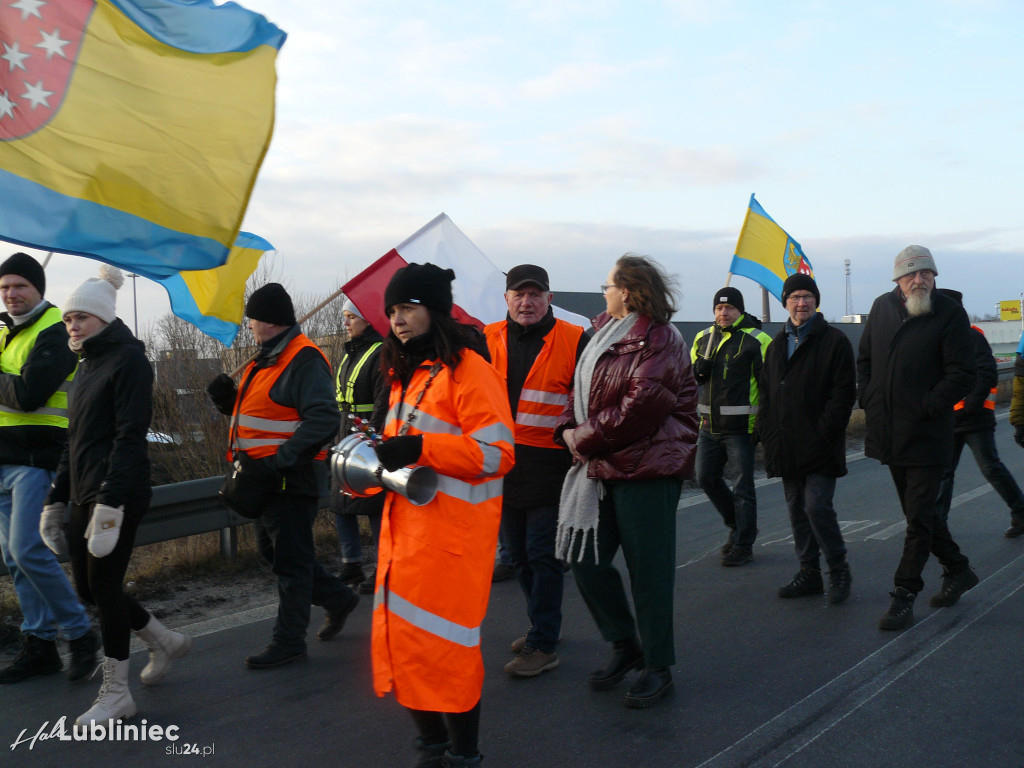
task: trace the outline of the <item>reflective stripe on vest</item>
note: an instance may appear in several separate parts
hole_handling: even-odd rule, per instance
[[[354,402],[355,397],[354,390],[355,384],[363,366],[376,350],[381,346],[382,342],[374,342],[364,353],[350,372],[346,382],[343,396],[340,375],[349,356],[345,354],[338,366],[338,371],[336,379],[337,399],[339,410],[357,413],[372,413],[374,403],[360,404]]]
[[[50,306],[31,325],[12,337],[9,330],[5,327],[0,334],[0,372],[18,376],[35,346],[39,334],[48,328],[62,322],[60,309]],[[0,406],[0,427],[28,425],[45,426],[53,426],[66,429],[68,425],[68,410],[67,393],[74,376],[73,370],[68,377],[46,401],[42,406],[32,411],[23,411],[15,407],[7,406]]]
[[[311,347],[323,356],[323,352],[304,335],[300,333],[288,343],[272,365],[266,368],[255,368],[254,362],[247,366],[242,377],[242,387],[230,425],[228,460],[233,461],[233,450],[243,451],[253,459],[265,458],[276,454],[277,448],[291,438],[302,423],[297,409],[279,404],[270,398],[270,391],[296,355],[304,348]],[[327,454],[325,447],[316,456],[317,461],[325,458]]]
[[[585,329],[558,319],[545,337],[543,345],[532,365],[521,390],[515,416],[516,427],[515,442],[519,444],[547,448],[560,448],[553,440],[554,429],[568,401],[568,393],[572,386],[578,345]],[[493,364],[507,381],[508,354],[508,320],[488,325],[484,330]]]
[[[754,406],[744,405],[742,406],[720,406],[719,411],[722,416],[737,415],[743,415],[758,414],[759,406]],[[700,414],[711,414],[711,406],[704,404],[698,404],[697,411]]]
[[[470,648],[480,646],[480,627],[465,627],[426,610],[397,595],[394,591],[389,590],[387,594],[386,610],[427,633],[459,645]],[[375,611],[384,602],[381,590],[376,590],[373,607]]]

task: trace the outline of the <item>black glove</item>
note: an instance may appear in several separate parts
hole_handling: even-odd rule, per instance
[[[221,373],[207,384],[207,392],[215,406],[222,409],[231,407],[234,403],[237,393],[237,387],[235,381],[225,373]]]
[[[702,357],[697,357],[693,364],[693,369],[695,377],[700,380],[705,380],[711,373],[713,366],[713,360]]]
[[[422,453],[423,439],[422,435],[404,435],[390,438],[375,446],[374,449],[381,464],[387,471],[393,471],[417,463]]]
[[[1015,440],[1020,447],[1024,448],[1024,425],[1015,427]]]

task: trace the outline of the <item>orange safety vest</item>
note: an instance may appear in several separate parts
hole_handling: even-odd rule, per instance
[[[496,370],[474,351],[466,350],[454,373],[446,366],[440,367],[415,411],[407,435],[423,434],[423,449],[419,464],[433,468],[438,474],[438,493],[432,502],[419,508],[397,493],[387,492],[381,527],[372,622],[372,658],[374,691],[380,696],[393,690],[399,703],[408,708],[444,712],[467,712],[480,700],[484,671],[480,645],[480,629],[487,609],[502,502],[502,478],[514,465],[513,426],[505,387]],[[393,383],[384,437],[398,435],[430,377],[430,360],[415,370],[404,394],[400,383]]]
[[[529,372],[521,390],[515,418],[515,440],[517,444],[546,448],[560,448],[553,440],[554,428],[568,401],[568,392],[572,389],[578,344],[585,329],[557,318],[554,325],[544,339],[544,344]],[[508,354],[507,349],[508,321],[500,321],[486,326],[484,331],[493,364],[500,374],[507,379]]]
[[[265,458],[276,454],[278,447],[287,441],[295,432],[301,423],[301,418],[297,409],[276,403],[270,396],[271,389],[299,351],[308,347],[315,349],[327,360],[322,350],[304,335],[300,333],[290,341],[271,366],[255,369],[255,362],[250,362],[244,372],[229,430],[228,462],[234,461],[234,451],[242,451],[254,459]],[[326,447],[315,456],[318,461],[326,458],[327,452]]]
[[[983,403],[983,408],[995,411],[997,391],[998,392],[997,386],[990,389],[989,395]],[[965,408],[965,400],[962,400],[953,406],[956,412]],[[984,331],[979,327],[972,325],[971,328],[985,336]]]

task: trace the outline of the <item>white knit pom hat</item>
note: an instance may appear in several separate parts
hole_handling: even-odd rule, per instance
[[[116,317],[116,291],[124,284],[124,277],[120,269],[103,263],[99,270],[99,277],[88,279],[67,297],[61,306],[62,313],[77,312],[84,312],[94,315],[109,325]]]

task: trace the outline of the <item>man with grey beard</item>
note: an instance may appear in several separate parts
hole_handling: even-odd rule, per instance
[[[936,556],[944,568],[942,589],[929,600],[932,607],[950,607],[979,580],[950,534],[945,520],[935,514],[935,500],[944,468],[951,463],[954,444],[954,406],[971,390],[975,379],[970,325],[965,310],[949,297],[935,290],[936,264],[928,248],[911,244],[896,256],[893,278],[897,288],[875,299],[861,339],[857,363],[859,400],[866,417],[865,454],[889,467],[907,523],[903,553],[894,578],[891,606],[878,623],[881,630],[901,630],[914,622],[913,602],[924,585],[921,575],[930,553]]]

